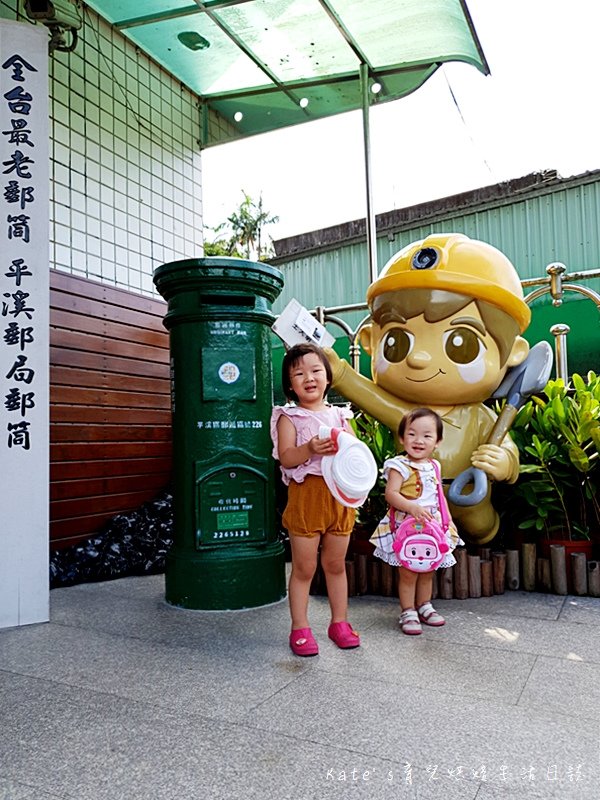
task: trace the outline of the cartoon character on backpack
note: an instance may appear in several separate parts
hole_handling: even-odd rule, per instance
[[[396,533],[392,547],[400,564],[413,572],[428,572],[436,570],[441,564],[445,555],[450,549],[447,541],[445,529],[434,520],[421,523],[408,516],[396,529],[392,523],[391,529]],[[393,509],[390,515],[390,522],[393,518]]]

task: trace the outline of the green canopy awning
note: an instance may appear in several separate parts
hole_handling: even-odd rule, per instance
[[[203,146],[276,129],[364,107],[364,74],[368,76],[369,86],[380,84],[380,92],[369,94],[369,104],[399,99],[421,86],[443,62],[459,60],[473,65],[485,74],[489,71],[464,0],[205,0],[146,0],[136,3],[126,0],[87,0],[90,6],[200,97],[204,108],[218,113],[228,124],[211,130],[210,140],[206,134]]]

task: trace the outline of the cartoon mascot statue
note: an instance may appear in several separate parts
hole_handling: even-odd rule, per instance
[[[332,350],[327,351],[333,371],[333,388],[396,433],[402,415],[413,407],[432,407],[443,419],[444,435],[436,455],[441,461],[445,485],[473,467],[487,476],[477,501],[450,505],[453,517],[467,542],[483,545],[493,539],[499,529],[499,517],[491,502],[491,481],[516,482],[519,470],[518,452],[509,435],[503,435],[498,443],[489,440],[496,421],[496,414],[484,404],[499,387],[508,371],[518,368],[522,374],[530,347],[522,335],[531,319],[516,270],[507,257],[492,245],[457,234],[435,234],[405,247],[390,259],[377,279],[368,287],[367,296],[372,321],[359,332],[361,346],[371,357],[372,381],[356,372]],[[548,378],[546,351],[544,381]]]

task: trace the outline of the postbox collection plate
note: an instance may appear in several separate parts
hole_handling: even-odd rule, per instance
[[[264,478],[256,471],[243,466],[227,466],[204,477],[199,478],[197,488],[197,547],[252,542],[261,542],[266,540],[266,527],[264,515],[266,486]]]

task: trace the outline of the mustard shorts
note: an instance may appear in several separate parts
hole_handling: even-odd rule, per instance
[[[332,535],[349,536],[354,526],[356,511],[352,508],[345,507],[333,498],[322,476],[307,475],[303,483],[299,484],[292,480],[288,488],[288,501],[282,519],[282,523],[290,535],[313,537],[327,533]]]

